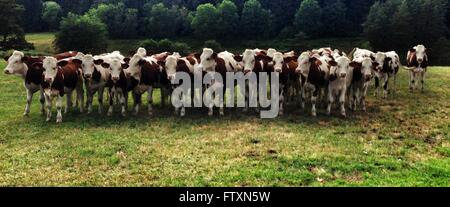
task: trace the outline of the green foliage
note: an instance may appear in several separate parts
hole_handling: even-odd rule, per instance
[[[210,48],[214,50],[215,51],[223,51],[223,48],[221,44],[215,40],[208,40],[206,41],[205,41],[203,46],[206,48]]]
[[[24,11],[23,7],[19,5],[13,0],[0,0],[0,16],[0,21],[2,24],[0,27],[0,50],[17,49],[26,49],[33,48],[33,46],[26,42],[24,32],[20,24],[22,14]]]
[[[149,37],[157,38],[172,37],[176,35],[176,25],[177,9],[169,9],[161,3],[152,6],[150,9],[146,8],[147,14],[148,14],[145,18],[145,24],[144,24],[146,36],[151,36]]]
[[[178,52],[182,55],[186,55],[190,53],[191,49],[188,44],[180,42],[173,42],[168,39],[163,39],[159,41],[159,42],[152,39],[149,39],[142,41],[139,45],[147,50],[148,53],[153,54],[164,52]]]
[[[59,24],[61,20],[62,16],[62,10],[59,4],[53,1],[46,1],[48,2],[44,2],[44,4],[42,16],[43,21],[46,23],[48,30],[53,31],[57,30],[59,28]]]
[[[258,0],[249,0],[245,2],[241,17],[241,24],[240,29],[244,38],[253,39],[260,39],[269,35],[270,35],[271,16],[269,11],[263,8]]]
[[[114,4],[100,4],[99,6],[88,11],[87,14],[93,18],[99,18],[102,22],[106,24],[109,34],[111,38],[120,38],[124,39],[131,38],[135,38],[138,34],[138,9],[126,8],[123,3]]]
[[[319,36],[323,34],[322,11],[322,10],[317,0],[305,0],[301,3],[300,7],[295,16],[294,24],[298,30],[303,32],[310,37],[315,38],[313,37]]]
[[[42,0],[17,0],[17,3],[22,5],[24,7],[25,11],[26,12],[22,13],[21,24],[25,31],[28,32],[37,32],[42,30],[42,21],[41,17],[43,8],[43,5]]]
[[[96,54],[106,52],[108,36],[107,27],[100,19],[89,15],[85,15],[81,16],[69,13],[68,17],[64,18],[61,23],[60,31],[56,34],[55,45],[59,51],[65,51],[74,50],[83,52]]]
[[[323,9],[322,20],[324,28],[322,28],[326,31],[325,35],[331,37],[339,37],[350,36],[350,29],[349,27],[350,23],[347,18],[347,12],[348,12],[346,7],[342,0],[336,0],[335,2],[331,3],[327,3]]]
[[[215,38],[217,34],[217,30],[218,26],[216,21],[219,17],[219,14],[216,8],[212,4],[208,3],[209,4],[203,4],[198,6],[194,17],[192,21],[192,27],[196,36],[203,39],[208,38]]]
[[[237,29],[239,26],[239,17],[236,5],[231,1],[229,0],[224,0],[222,3],[217,6],[218,14],[217,25],[221,25],[217,28],[217,31],[221,39],[228,39],[235,38],[235,35],[239,32]]]

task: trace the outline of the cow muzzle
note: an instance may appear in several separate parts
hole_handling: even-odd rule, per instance
[[[371,80],[372,79],[372,75],[364,75],[364,80],[367,82]]]
[[[5,69],[4,71],[4,75],[5,74],[9,75],[12,74],[9,70]]]
[[[250,69],[244,69],[244,74],[248,74],[249,73],[253,71]]]
[[[53,82],[53,78],[50,78],[46,77],[44,81],[47,83],[52,83]]]
[[[276,67],[275,72],[280,73],[282,72],[282,69],[281,68],[277,68]]]
[[[84,77],[85,79],[90,80],[92,77],[92,75],[90,74],[85,74]]]
[[[119,81],[120,78],[118,77],[112,77],[112,80],[115,82]]]

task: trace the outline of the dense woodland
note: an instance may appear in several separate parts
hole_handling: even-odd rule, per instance
[[[53,31],[57,33],[56,47],[61,50],[74,49],[92,52],[104,51],[106,47],[106,39],[155,39],[146,43],[153,44],[162,39],[176,39],[187,37],[204,40],[213,40],[220,42],[243,40],[293,39],[302,42],[311,39],[335,37],[365,37],[368,42],[367,47],[374,50],[404,50],[419,43],[426,44],[440,54],[448,53],[449,44],[450,8],[449,0],[270,0],[76,0],[56,0],[52,1],[30,0],[0,0],[0,21],[9,23],[0,30],[0,50],[29,46],[22,37],[24,33]]]

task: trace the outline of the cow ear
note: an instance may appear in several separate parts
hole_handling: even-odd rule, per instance
[[[370,55],[371,60],[374,61],[375,61],[375,57],[372,55]]]
[[[100,65],[104,68],[109,68],[110,66],[110,64],[104,62],[105,63],[103,63]]]
[[[123,61],[126,63],[129,63],[130,62],[130,58],[127,57],[126,59],[125,57]]]
[[[184,60],[180,59],[177,61],[177,65],[186,65],[186,62]]]
[[[78,59],[72,59],[72,62],[78,65],[81,65],[82,63],[82,61]]]
[[[284,62],[287,63],[291,62],[293,59],[293,57],[286,57],[285,59],[284,57]]]
[[[127,69],[129,67],[128,63],[122,63],[122,67],[123,69]]]
[[[379,66],[379,63],[375,62],[372,63],[373,67],[375,67]]]
[[[100,65],[105,61],[101,59],[97,59],[99,60],[94,60],[94,64],[96,65]]]
[[[5,58],[4,56],[4,59],[7,63],[9,59],[10,57],[10,56],[6,56]]]
[[[412,52],[416,52],[417,51],[413,48],[411,48],[410,47],[409,52],[414,53]]]
[[[63,67],[67,65],[69,62],[65,60],[61,60],[63,61],[60,61],[56,64],[60,67]]]
[[[354,61],[349,64],[349,65],[354,68],[361,68],[362,67],[362,63],[359,63]]]
[[[28,61],[29,58],[27,56],[23,56],[25,57],[22,57],[21,61],[24,62]]]
[[[390,57],[386,57],[385,60],[386,61],[388,62],[392,60],[392,58]]]
[[[235,61],[240,62],[244,59],[243,58],[241,55],[235,55],[234,57]]]
[[[193,56],[198,60],[200,60],[201,54],[197,53],[194,53]]]
[[[34,69],[41,69],[43,67],[43,63],[41,62],[35,62],[37,63],[33,63],[32,66]]]
[[[337,62],[335,60],[331,60],[330,62],[329,60],[329,65],[333,66],[337,66]]]

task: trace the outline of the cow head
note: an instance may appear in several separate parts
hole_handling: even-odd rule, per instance
[[[134,79],[139,81],[141,76],[142,67],[147,61],[141,55],[137,54],[136,54],[129,60],[128,67],[125,71],[125,74],[134,78]]]
[[[58,62],[56,58],[52,57],[47,57],[43,60],[42,65],[43,69],[44,67],[44,72],[43,77],[44,75],[44,81],[50,85],[52,84],[56,77],[58,70],[62,67],[66,66],[69,62],[66,60],[62,60]],[[37,65],[41,63],[36,63],[33,65]]]
[[[91,79],[96,67],[104,62],[102,61],[104,60],[95,60],[93,56],[88,54],[89,55],[85,55],[80,59],[75,59],[72,61],[81,63],[81,68],[83,76],[85,80],[89,80]]]
[[[215,71],[217,54],[212,49],[208,48],[204,48],[202,53],[200,57],[200,63],[199,67],[201,67],[204,72],[213,72]]]
[[[271,65],[273,65],[274,72],[280,73],[283,72],[283,69],[285,65],[293,60],[293,57],[284,57],[286,56],[279,52],[275,52],[277,53],[274,53]]]
[[[377,52],[374,56],[371,56],[372,60],[377,63],[377,66],[375,67],[375,71],[377,75],[384,69],[388,71],[391,66],[392,58],[388,57],[387,57],[386,53],[381,52]]]
[[[8,63],[5,69],[4,68],[4,73],[10,75],[24,75],[25,71],[28,69],[26,64],[24,63],[26,62],[28,58],[24,56],[24,53],[19,51],[14,51],[12,55],[8,58],[5,58],[5,59]]]
[[[270,47],[267,51],[267,56],[273,58],[274,55],[277,51],[275,49],[271,48]]]
[[[316,60],[320,57],[318,55],[313,53],[309,51],[305,52],[303,52],[298,58],[298,67],[296,68],[296,72],[304,76],[305,77],[309,76],[308,75],[311,64],[313,62],[313,58],[317,59]]]
[[[418,63],[421,64],[422,64],[423,61],[428,59],[427,54],[430,50],[428,49],[423,45],[420,45],[416,46],[414,48],[410,49],[410,52],[415,52],[417,59]]]
[[[111,72],[111,80],[115,83],[120,80],[120,77],[124,69],[128,67],[128,65],[127,63],[123,63],[119,60],[118,59],[114,59],[109,63],[104,63],[103,62],[102,67],[107,68],[109,68]]]
[[[356,69],[360,69],[361,71],[362,76],[365,81],[368,82],[372,79],[373,75],[373,73],[378,65],[378,63],[373,61],[370,57],[361,57],[350,63],[350,66]]]
[[[136,53],[137,54],[142,56],[143,57],[147,56],[147,52],[145,48],[140,47],[140,49],[139,47]]]
[[[174,79],[175,79],[176,74],[177,70],[177,66],[180,64],[187,64],[182,60],[180,60],[177,56],[171,55],[167,57],[165,61],[165,67],[167,75],[168,80],[170,81]]]
[[[337,78],[338,79],[346,79],[347,75],[349,70],[350,62],[349,58],[345,57],[339,57],[335,60],[329,61],[330,66],[332,66],[332,69],[331,74]]]

